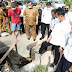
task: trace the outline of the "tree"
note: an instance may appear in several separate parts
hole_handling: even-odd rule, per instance
[[[72,5],[72,0],[64,0],[64,2],[67,6],[68,3],[68,5]]]

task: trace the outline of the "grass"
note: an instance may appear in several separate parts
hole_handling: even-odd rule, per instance
[[[34,68],[33,72],[45,72],[45,66],[41,66],[43,65],[39,66],[36,66],[38,67]]]

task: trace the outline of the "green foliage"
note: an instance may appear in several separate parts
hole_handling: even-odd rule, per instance
[[[45,72],[45,66],[38,66],[32,71],[35,72]]]
[[[64,3],[67,5],[72,5],[72,0],[64,0]]]
[[[71,6],[70,11],[72,11],[72,0],[64,0],[65,5],[70,5]]]

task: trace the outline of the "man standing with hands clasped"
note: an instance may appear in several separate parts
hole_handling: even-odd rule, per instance
[[[30,35],[30,28],[31,30],[32,35],[34,42],[36,38],[36,26],[38,23],[38,15],[39,15],[36,9],[37,8],[32,7],[32,2],[30,1],[28,1],[28,6],[24,11],[23,16],[24,14],[24,20],[23,20],[25,25],[26,33],[28,39],[29,41],[31,36]]]

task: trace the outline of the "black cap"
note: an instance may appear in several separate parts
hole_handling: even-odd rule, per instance
[[[47,4],[45,5],[51,6],[51,2],[47,2]]]
[[[32,3],[32,1],[27,1],[27,3],[31,3],[30,2]]]

